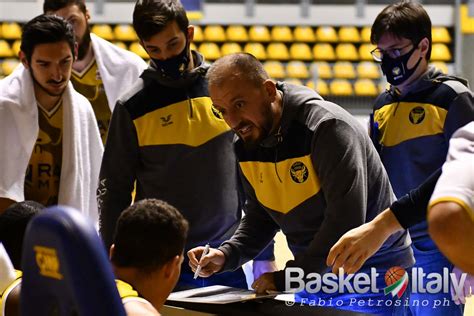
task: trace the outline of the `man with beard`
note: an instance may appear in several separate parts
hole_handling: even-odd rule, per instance
[[[89,101],[75,91],[69,81],[76,52],[74,32],[71,25],[61,17],[41,15],[25,24],[22,34],[20,57],[23,66],[18,67],[13,73],[0,82],[0,147],[4,149],[0,159],[0,212],[15,201],[33,200],[46,206],[58,204],[68,205],[79,209],[95,223],[98,217],[95,193],[99,170],[99,162],[102,156],[103,148],[99,133]]]
[[[304,276],[309,278],[329,272],[325,259],[332,245],[348,230],[372,219],[392,201],[393,195],[387,175],[366,132],[353,116],[337,105],[324,100],[313,90],[303,87],[270,80],[261,63],[252,55],[241,53],[226,56],[216,61],[210,68],[207,75],[210,95],[214,106],[238,136],[234,141],[241,177],[247,198],[246,213],[236,233],[217,249],[211,249],[208,255],[202,257],[203,247],[198,247],[188,252],[190,264],[194,271],[200,263],[202,277],[235,269],[256,256],[280,228],[285,235],[295,259],[288,261],[284,270],[262,275],[253,285],[257,293],[264,293],[269,290],[290,290],[290,281],[288,273],[293,268],[301,268]],[[338,302],[337,308],[361,312],[391,314],[395,309],[391,297],[375,291],[354,292],[345,287],[330,293],[323,288],[319,292],[309,293],[299,288],[297,298],[301,303],[331,306],[332,300]],[[404,230],[387,240],[381,249],[367,262],[362,271],[370,275],[372,268],[376,268],[379,274],[376,285],[378,289],[385,288],[384,274],[392,265],[407,269],[414,263],[408,235]],[[385,302],[380,305],[370,305],[370,299]],[[320,315],[326,315],[327,311],[320,311]],[[354,285],[354,277],[348,281]]]
[[[136,81],[147,65],[140,57],[133,53],[118,47],[90,32],[90,27],[89,23],[90,15],[84,0],[44,0],[43,8],[44,14],[53,14],[61,16],[73,25],[78,45],[78,52],[77,59],[73,64],[73,68],[71,80],[75,89],[82,94],[91,102],[97,121],[103,142],[105,142],[112,111],[118,98]]]
[[[190,223],[190,231],[185,250],[208,243],[215,247],[232,235],[239,224],[242,213],[242,197],[232,145],[232,132],[212,106],[208,93],[205,77],[208,67],[201,54],[190,49],[194,28],[190,26],[183,6],[178,0],[143,0],[136,3],[133,15],[133,24],[141,43],[151,58],[151,64],[138,81],[117,103],[113,114],[101,169],[98,197],[100,210],[100,229],[106,245],[110,246],[117,219],[122,211],[131,204],[131,194],[136,182],[136,200],[155,198],[163,200],[175,206]],[[195,279],[186,261],[178,285],[179,289],[217,284],[247,288],[245,277],[241,268],[206,280]],[[274,269],[272,248],[254,263],[254,274]]]

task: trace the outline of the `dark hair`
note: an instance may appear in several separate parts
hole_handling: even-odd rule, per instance
[[[242,77],[258,86],[262,84],[265,80],[270,79],[268,75],[260,61],[255,57],[248,53],[234,53],[222,57],[214,62],[210,67],[206,75],[209,85],[221,85],[224,80],[229,77],[224,69],[231,69],[233,75]]]
[[[35,17],[24,25],[22,30],[21,45],[20,49],[25,54],[28,61],[30,61],[35,47],[40,44],[53,43],[64,41],[68,43],[71,49],[73,57],[75,54],[75,38],[74,31],[70,23],[69,23],[64,19],[58,16],[52,15],[43,15],[45,14]]]
[[[147,40],[164,29],[171,21],[176,21],[180,30],[186,34],[189,23],[184,7],[179,0],[138,0],[135,5],[133,16],[133,26],[139,38],[143,40]]]
[[[12,204],[0,214],[0,242],[2,242],[13,264],[16,269],[21,269],[21,257],[23,240],[27,225],[32,218],[42,210],[45,209],[43,205],[34,201],[25,201]]]
[[[111,260],[114,264],[120,267],[132,267],[141,269],[145,272],[150,272],[162,266],[175,256],[182,254],[185,244],[188,228],[188,223],[177,209],[163,201],[155,199],[144,199],[132,205],[123,211],[117,222],[114,239],[115,248]]]
[[[59,10],[72,5],[77,5],[81,11],[85,14],[86,14],[87,8],[86,10],[85,0],[45,0],[43,4],[43,13],[47,13]]]
[[[427,52],[426,59],[429,60],[431,55],[432,35],[431,30],[432,24],[429,16],[421,4],[414,1],[403,0],[397,3],[387,6],[383,11],[379,13],[374,22],[371,29],[371,41],[373,44],[377,44],[382,36],[387,33],[389,33],[398,38],[407,38],[416,46],[425,36],[429,41],[429,48]]]

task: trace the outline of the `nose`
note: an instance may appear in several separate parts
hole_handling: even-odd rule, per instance
[[[233,112],[226,114],[224,117],[224,119],[229,126],[233,129],[235,130],[240,127],[239,126],[241,122],[240,118],[234,113]]]
[[[63,78],[63,76],[61,68],[59,65],[57,65],[53,67],[51,75],[52,79],[57,82],[61,81]]]

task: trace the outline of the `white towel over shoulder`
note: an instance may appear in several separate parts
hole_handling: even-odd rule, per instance
[[[100,166],[103,152],[103,147],[93,110],[88,100],[74,90],[70,82],[63,96],[63,150],[59,196],[59,204],[71,206],[80,210],[97,225],[98,215],[96,196]],[[0,197],[8,198],[17,201],[24,201],[24,184],[27,167],[39,132],[37,103],[34,94],[33,82],[29,71],[20,65],[11,75],[0,81]]]

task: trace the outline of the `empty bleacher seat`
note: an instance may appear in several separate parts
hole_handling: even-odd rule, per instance
[[[319,80],[309,80],[306,84],[307,87],[314,90],[322,96],[323,96],[329,95],[329,88],[327,83],[323,80],[317,79]]]
[[[16,40],[12,43],[11,47],[13,56],[18,57],[19,57],[19,53],[21,48],[21,40]]]
[[[317,41],[322,42],[329,42],[333,43],[338,42],[338,38],[337,33],[334,27],[328,26],[321,26],[317,28],[316,33],[316,37]]]
[[[260,43],[247,43],[244,47],[244,52],[249,53],[256,57],[257,59],[261,60],[265,60],[267,57],[266,52],[264,46]]]
[[[0,40],[0,58],[5,58],[14,56],[11,48],[9,44],[6,40]]]
[[[114,40],[114,34],[111,26],[107,24],[96,24],[92,26],[91,31],[96,35],[106,40],[110,41]]]
[[[315,41],[315,33],[311,26],[296,26],[293,33],[294,41],[299,42],[306,42],[311,43]]]
[[[367,61],[362,61],[364,62],[360,62],[357,66],[357,74],[358,78],[377,79],[379,79],[381,75],[380,70],[380,66],[377,64],[373,62]]]
[[[204,37],[203,32],[201,27],[197,25],[194,25],[194,29],[193,40],[195,42],[200,42],[204,41]]]
[[[212,61],[217,59],[221,57],[221,53],[219,47],[216,43],[210,42],[206,42],[201,44],[200,45],[198,51],[202,54],[203,54],[206,59]]]
[[[296,78],[289,78],[285,80],[285,82],[290,84],[297,85],[303,85],[303,83],[300,79]]]
[[[431,60],[436,61],[451,61],[452,57],[449,48],[444,44],[440,43],[436,43],[432,45],[431,58]]]
[[[308,44],[304,43],[295,43],[290,46],[290,53],[291,59],[309,61],[313,59],[313,55],[312,54],[311,49]]]
[[[127,50],[127,46],[124,42],[120,41],[114,41],[113,44],[120,48]]]
[[[348,80],[344,79],[334,79],[330,84],[330,93],[331,95],[340,96],[349,96],[353,95],[353,89],[351,84]]]
[[[133,27],[129,24],[119,24],[114,27],[114,36],[117,41],[134,41],[138,39],[137,35]]]
[[[356,75],[353,64],[351,62],[345,61],[338,61],[334,64],[333,69],[334,77],[336,78],[349,79],[353,79],[357,76]]]
[[[307,67],[305,63],[301,61],[297,61],[293,60],[294,61],[290,61],[287,65],[286,71],[289,78],[306,79],[309,77],[309,72]]]
[[[247,42],[248,40],[248,36],[247,31],[245,27],[241,25],[231,25],[226,29],[226,33],[227,39],[228,41],[237,42]]]
[[[352,26],[343,26],[339,29],[338,34],[339,42],[347,42],[356,43],[361,41],[360,35],[358,30],[356,27]]]
[[[191,50],[195,50],[196,52],[197,48],[197,47],[195,43],[193,42],[190,43],[190,48]]]
[[[355,61],[359,60],[359,58],[357,50],[355,46],[351,43],[341,43],[336,46],[336,51],[337,59],[340,60],[346,60]]]
[[[451,36],[447,28],[445,27],[433,27],[432,30],[432,42],[435,43],[443,43],[448,44],[452,42]]]
[[[130,44],[129,49],[132,52],[145,59],[148,59],[149,57],[146,51],[139,42],[134,42]]]
[[[287,48],[285,44],[272,42],[267,47],[267,58],[273,60],[281,60],[285,61],[289,59],[289,53]]]
[[[225,32],[223,27],[219,25],[209,25],[204,28],[203,32],[204,36],[204,40],[210,42],[224,42],[226,41],[226,37]]]
[[[357,96],[377,96],[379,92],[375,84],[372,80],[368,79],[359,79],[355,81],[354,86],[354,91]]]
[[[274,26],[271,30],[271,35],[272,41],[277,42],[292,42],[293,40],[293,35],[291,29],[287,26]]]
[[[284,67],[282,63],[278,61],[265,61],[263,65],[265,70],[271,78],[277,79],[281,79],[285,78],[286,75]]]
[[[332,69],[328,62],[323,61],[319,61],[317,62],[313,62],[311,65],[310,70],[313,78],[320,79],[318,78],[325,79],[332,79],[333,77]]]
[[[221,55],[224,56],[230,54],[237,53],[242,51],[242,47],[237,43],[233,42],[227,42],[229,43],[224,43],[221,47]]]
[[[20,63],[18,59],[14,58],[7,58],[9,59],[4,59],[1,65],[3,74],[6,76],[10,75],[14,70]]]
[[[373,58],[371,54],[371,51],[376,48],[376,46],[372,44],[366,43],[362,44],[361,44],[358,51],[359,51],[359,59],[365,61],[373,61]]]
[[[365,26],[361,29],[360,33],[361,39],[362,42],[369,43],[371,42],[371,27],[369,26]]]
[[[319,43],[314,45],[313,50],[313,55],[315,60],[324,60],[331,61],[336,59],[336,57],[333,46],[331,44],[327,43]]]
[[[248,33],[249,33],[249,40],[255,42],[269,42],[271,39],[270,33],[267,27],[262,25],[254,25],[256,26],[251,26]]]
[[[19,24],[15,22],[4,22],[2,25],[2,29],[1,33],[3,38],[6,39],[20,39],[21,37],[21,32],[22,34],[21,28]]]

